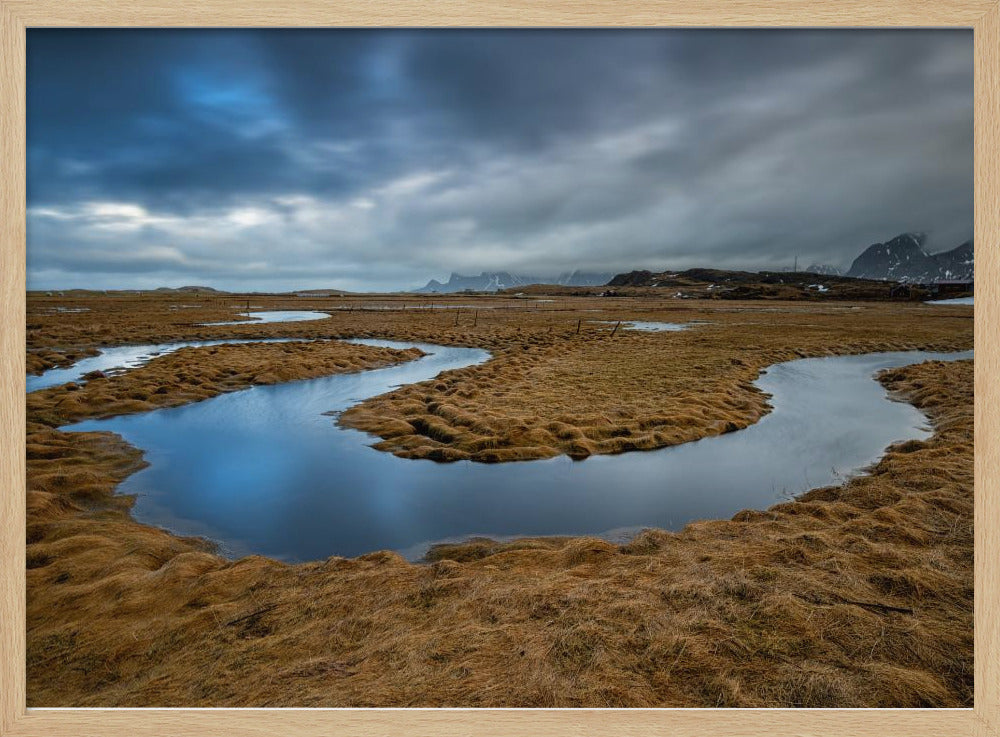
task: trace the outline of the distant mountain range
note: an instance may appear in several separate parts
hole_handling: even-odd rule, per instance
[[[837,267],[825,264],[813,264],[805,269],[805,272],[825,276],[838,276],[842,275],[842,271]]]
[[[202,294],[207,294],[220,293],[220,291],[214,288],[205,286],[183,286],[178,288],[160,287],[152,291],[163,293],[179,293]]]
[[[414,290],[418,293],[452,293],[465,291],[492,292],[535,284],[549,284],[565,286],[591,286],[607,284],[614,274],[586,272],[577,270],[554,276],[545,276],[514,274],[505,271],[495,272],[483,272],[476,276],[468,276],[452,273],[447,282],[442,283],[432,278],[424,287]]]
[[[881,281],[893,281],[912,284],[929,284],[944,281],[972,281],[974,276],[974,248],[971,240],[948,251],[931,254],[924,249],[925,235],[917,233],[903,233],[886,242],[871,245],[855,259],[846,273],[829,264],[812,264],[803,272],[825,277],[842,276]],[[445,283],[432,279],[424,286],[413,291],[420,293],[493,292],[539,284],[567,286],[633,285],[657,283],[662,274],[655,275],[650,272],[631,272],[627,274],[614,274],[576,270],[555,276],[517,274],[506,271],[482,272],[478,275],[463,275],[453,272]]]
[[[904,233],[886,242],[871,245],[855,259],[847,273],[853,277],[909,283],[934,283],[944,281],[972,281],[974,277],[974,254],[973,241],[968,241],[948,251],[930,255],[924,248],[925,235],[917,233]]]

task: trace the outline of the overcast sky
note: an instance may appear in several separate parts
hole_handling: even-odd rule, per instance
[[[243,291],[328,287],[357,291],[417,288],[433,278],[492,269],[544,275],[579,269],[617,272],[637,268],[780,268],[817,262],[846,267],[864,247],[906,231],[926,231],[929,251],[948,249],[973,236],[973,55],[971,31],[751,31],[45,30],[27,30],[28,288],[141,288],[198,284]]]

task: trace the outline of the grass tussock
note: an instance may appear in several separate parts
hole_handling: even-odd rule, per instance
[[[67,367],[86,357],[97,355],[98,349],[91,347],[77,349],[60,350],[49,348],[37,348],[26,353],[26,373],[30,375],[37,375],[49,369]]]

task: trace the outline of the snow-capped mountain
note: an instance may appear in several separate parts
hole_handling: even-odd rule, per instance
[[[912,283],[930,283],[945,280],[972,280],[974,272],[973,241],[966,242],[952,250],[932,255],[926,252],[923,247],[926,237],[918,233],[904,233],[884,243],[873,244],[855,259],[846,275],[854,277]]]
[[[442,283],[433,278],[425,286],[414,291],[420,293],[449,293],[465,291],[492,292],[533,284],[554,284],[566,286],[584,286],[603,285],[611,279],[612,274],[585,272],[579,270],[554,276],[539,276],[514,274],[505,271],[497,272],[483,272],[476,276],[468,276],[452,273],[447,282]]]
[[[974,254],[973,241],[970,240],[949,251],[934,255],[941,268],[941,279],[948,280],[972,280],[974,276]]]

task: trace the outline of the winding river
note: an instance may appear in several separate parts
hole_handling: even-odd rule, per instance
[[[403,348],[415,345],[429,354],[417,360],[388,368],[250,388],[185,406],[66,426],[65,431],[113,431],[144,451],[150,466],[126,479],[118,491],[137,495],[134,517],[177,533],[209,536],[229,556],[257,553],[296,562],[391,549],[418,560],[432,543],[480,535],[496,537],[591,534],[622,541],[645,527],[676,529],[695,519],[725,518],[744,508],[764,508],[814,487],[838,483],[876,461],[890,443],[929,436],[925,417],[909,403],[892,401],[873,375],[879,370],[934,359],[971,359],[972,353],[899,352],[798,360],[774,365],[760,375],[756,386],[772,395],[773,412],[744,430],[664,449],[573,461],[568,458],[491,465],[463,462],[446,464],[402,459],[370,448],[371,436],[337,426],[333,413],[400,385],[427,380],[441,372],[481,363],[490,357],[484,350],[387,341],[357,340],[365,344]]]

